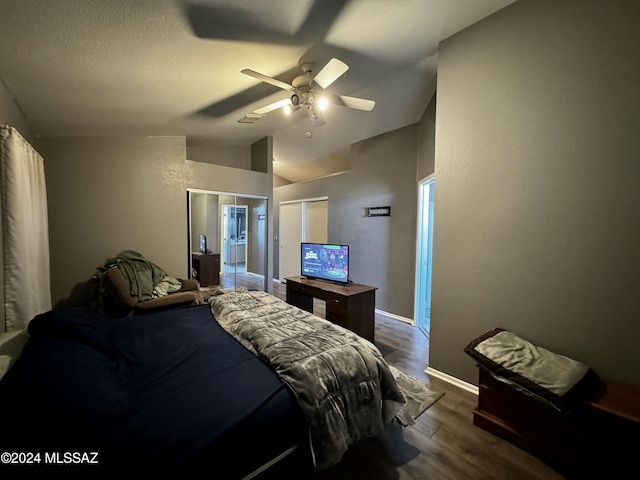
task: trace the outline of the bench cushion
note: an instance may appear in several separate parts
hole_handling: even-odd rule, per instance
[[[474,339],[463,350],[478,362],[480,366],[489,370],[494,377],[544,402],[561,411],[567,411],[581,395],[585,384],[590,382],[594,374],[586,364],[535,345],[513,333],[501,328],[495,328]]]

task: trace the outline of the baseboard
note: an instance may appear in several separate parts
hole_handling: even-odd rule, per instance
[[[472,384],[463,381],[457,378],[429,367],[425,371],[425,373],[436,378],[437,378],[476,395],[480,392],[478,387]]]
[[[378,314],[391,318],[413,325],[415,324],[413,319],[412,319],[394,314],[384,311],[377,309],[375,309],[375,313]]]

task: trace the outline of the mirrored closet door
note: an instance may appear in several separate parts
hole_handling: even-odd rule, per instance
[[[267,198],[239,193],[233,193],[196,190],[188,190],[188,215],[189,265],[190,278],[196,278],[203,288],[221,287],[234,290],[243,289],[266,290],[267,254]]]

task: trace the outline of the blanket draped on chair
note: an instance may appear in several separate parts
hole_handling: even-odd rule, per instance
[[[160,284],[167,275],[164,270],[146,258],[141,254],[132,250],[123,250],[117,254],[114,258],[107,259],[103,265],[97,268],[102,272],[115,265],[119,267],[125,277],[129,282],[131,287],[131,293],[138,297],[139,301],[145,301],[154,298],[154,287]]]
[[[391,422],[405,404],[406,400],[388,365],[375,345],[348,330],[291,305],[265,292],[250,291],[229,293],[211,298],[211,309],[219,324],[248,349],[268,363],[292,390],[308,421],[311,449],[316,468],[325,468],[339,462],[347,448],[357,440],[381,433],[385,423]]]

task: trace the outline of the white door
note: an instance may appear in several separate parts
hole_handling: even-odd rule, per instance
[[[328,231],[328,200],[316,201],[302,202],[302,212],[303,232],[302,241],[316,243],[327,243]]]
[[[328,243],[328,200],[321,198],[291,202],[280,204],[280,247],[279,278],[281,282],[287,277],[300,275],[301,265],[300,261],[301,249],[300,242]]]
[[[285,203],[280,205],[280,232],[279,237],[280,241],[279,264],[279,278],[282,283],[286,277],[296,276],[300,275],[300,246],[302,235],[302,203]]]

